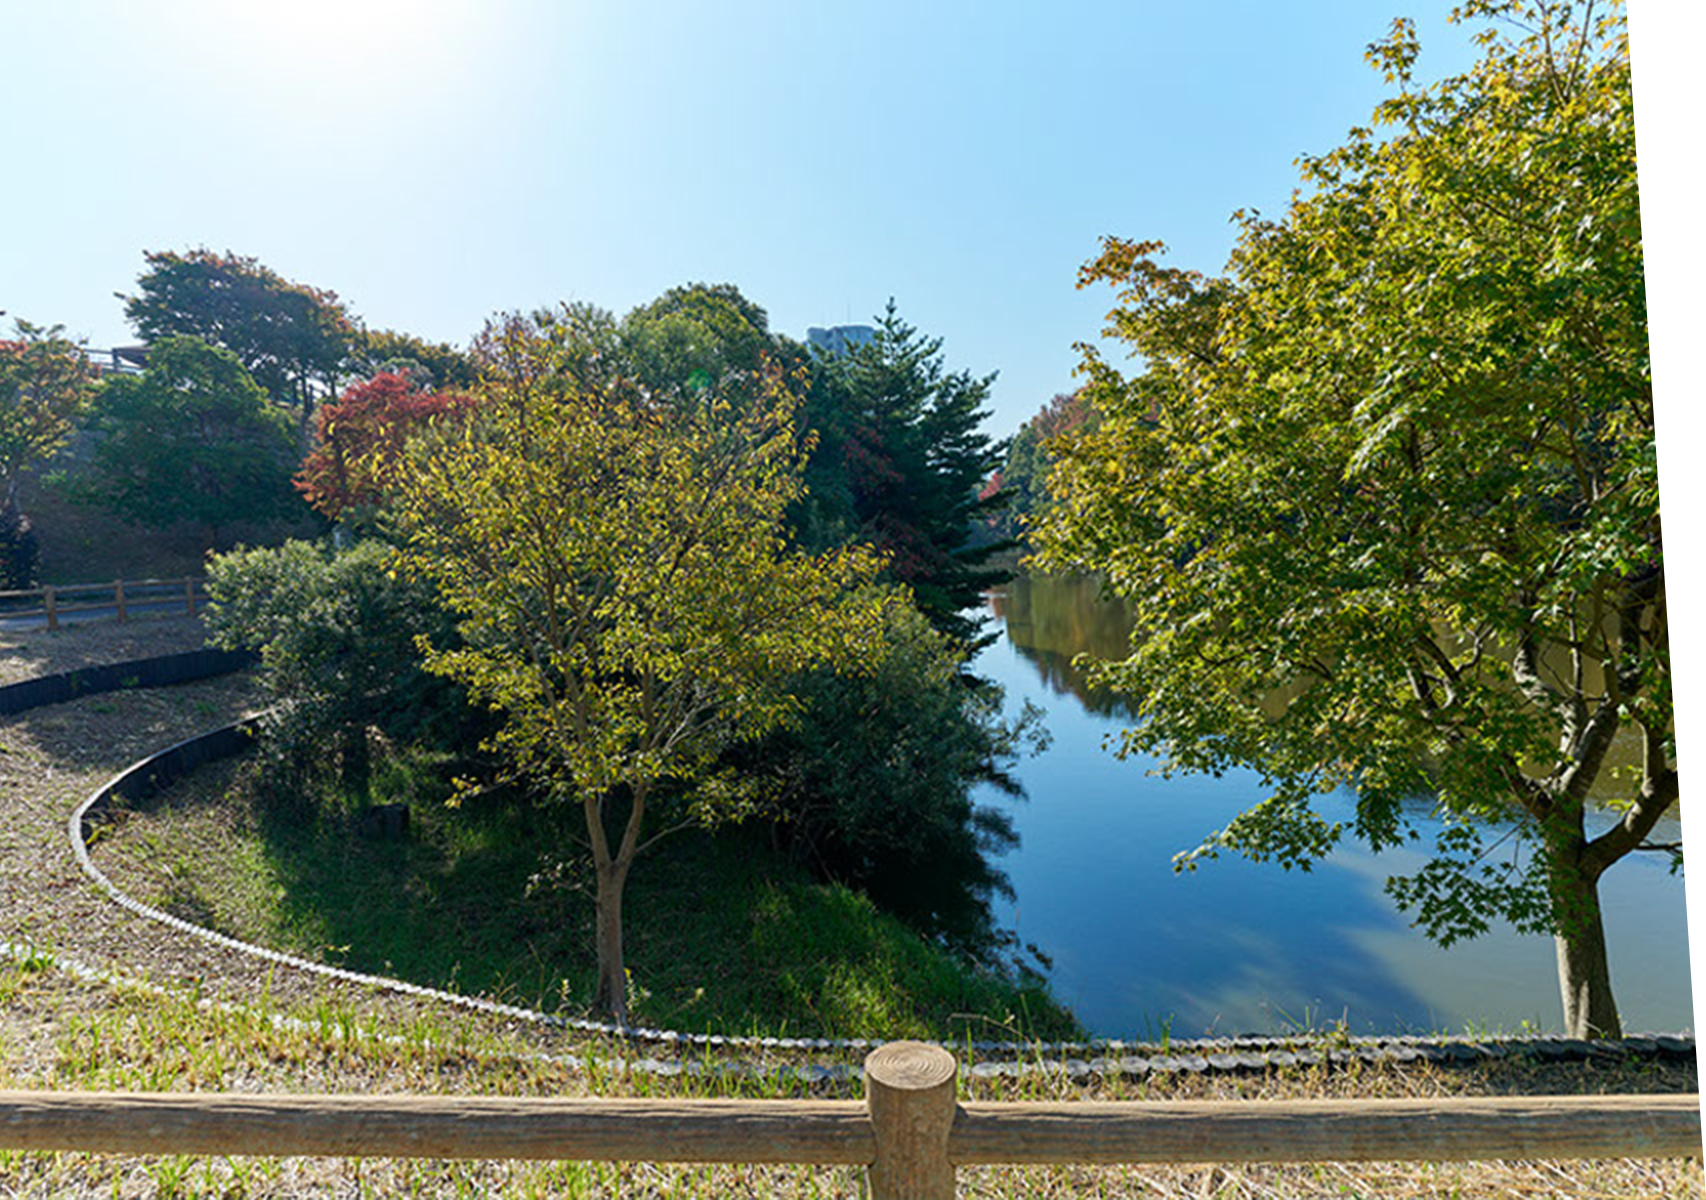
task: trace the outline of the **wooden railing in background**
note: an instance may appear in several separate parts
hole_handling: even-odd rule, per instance
[[[512,1099],[475,1096],[349,1096],[0,1092],[0,1149],[183,1155],[275,1155],[865,1165],[874,1200],[939,1200],[954,1194],[956,1167],[964,1165],[1377,1161],[1701,1157],[1700,1099],[1692,1095],[1526,1097],[1248,1102],[955,1103],[955,1058],[938,1046],[899,1041],[880,1047],[865,1060],[866,1101],[595,1099]]]
[[[195,615],[198,603],[207,599],[205,580],[194,576],[177,579],[118,580],[112,583],[68,585],[20,591],[0,591],[0,620],[23,618],[45,618],[46,628],[57,631],[62,615],[112,611],[117,621],[128,621],[132,606],[159,606],[182,604],[189,615]],[[39,600],[37,607],[12,607],[13,602]],[[67,598],[75,598],[78,603],[66,604]]]

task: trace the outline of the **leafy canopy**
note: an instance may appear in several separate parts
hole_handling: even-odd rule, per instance
[[[983,591],[1008,577],[1006,571],[989,567],[988,560],[1008,544],[972,544],[974,524],[1005,502],[1003,497],[980,497],[981,486],[1000,463],[1000,450],[981,428],[994,375],[979,378],[946,369],[940,339],[926,338],[899,316],[891,300],[871,339],[837,354],[818,353],[812,363],[811,393],[804,419],[821,441],[808,475],[814,496],[804,522],[822,540],[860,539],[873,545],[889,557],[891,575],[912,590],[918,605],[936,627],[963,645],[981,645],[979,620],[964,615],[981,605]]]
[[[462,646],[429,648],[426,667],[464,684],[473,698],[504,716],[492,743],[555,797],[581,804],[596,878],[598,978],[593,1001],[624,1021],[627,983],[622,944],[622,898],[629,869],[648,844],[685,822],[708,823],[743,815],[751,795],[712,776],[724,751],[789,721],[800,705],[785,685],[791,675],[833,658],[854,662],[879,636],[887,597],[867,589],[879,562],[862,547],[806,556],[789,546],[787,512],[799,494],[802,450],[791,422],[796,401],[773,371],[735,371],[656,386],[645,379],[656,359],[626,353],[616,322],[595,309],[573,307],[527,320],[512,318],[490,328],[478,346],[485,381],[474,419],[433,430],[413,444],[391,508],[408,567],[433,584],[458,623]],[[659,801],[684,801],[672,827],[650,819]]]
[[[88,424],[95,439],[87,465],[63,480],[74,499],[101,507],[128,522],[159,528],[185,520],[206,526],[217,540],[218,530],[234,522],[266,520],[297,511],[289,480],[298,453],[296,431],[288,413],[271,402],[232,353],[190,337],[165,337],[151,346],[143,374],[111,376],[98,388]]]
[[[754,737],[789,717],[796,703],[776,685],[789,672],[855,649],[872,635],[880,605],[849,590],[872,575],[877,561],[857,548],[807,557],[788,548],[784,515],[799,491],[800,449],[791,421],[795,400],[774,378],[683,392],[647,390],[588,348],[611,333],[610,323],[587,311],[565,310],[548,323],[512,319],[490,331],[482,344],[488,380],[475,418],[422,439],[398,478],[397,518],[408,564],[432,581],[459,620],[464,647],[430,652],[429,668],[452,676],[507,717],[498,741],[522,763],[576,798],[697,780],[731,740]]]
[[[138,294],[125,298],[125,317],[149,344],[170,336],[193,336],[231,352],[275,402],[299,406],[305,424],[319,394],[332,392],[349,365],[358,339],[349,316],[334,293],[287,280],[255,259],[201,248],[182,253],[166,251],[144,253],[148,268],[138,279]]]
[[[420,391],[410,377],[396,373],[384,373],[347,389],[336,400],[321,406],[316,414],[317,441],[294,481],[297,489],[314,508],[333,519],[369,517],[381,503],[389,480],[400,460],[409,437],[437,419],[460,419],[474,404],[468,396]]]
[[[1097,677],[1137,698],[1142,722],[1125,735],[1125,750],[1160,753],[1168,771],[1255,766],[1271,794],[1184,861],[1226,848],[1307,868],[1347,831],[1314,811],[1314,796],[1344,786],[1357,793],[1353,832],[1377,848],[1411,838],[1415,801],[1432,797],[1449,821],[1431,864],[1388,888],[1440,942],[1473,935],[1499,917],[1585,946],[1599,936],[1591,888],[1604,868],[1641,845],[1678,792],[1627,43],[1619,14],[1557,3],[1470,3],[1461,13],[1513,21],[1482,36],[1486,56],[1470,73],[1418,91],[1409,82],[1419,46],[1404,20],[1369,56],[1401,90],[1339,149],[1303,162],[1307,188],[1277,221],[1246,212],[1227,272],[1217,279],[1163,265],[1160,243],[1108,239],[1080,280],[1117,289],[1107,334],[1143,357],[1146,367],[1129,378],[1087,346],[1083,366],[1099,422],[1067,437],[1040,539],[1044,566],[1098,571],[1136,610],[1131,656],[1097,666]],[[1602,961],[1595,986],[1594,1028],[1616,1026]],[[1620,809],[1588,833],[1589,790]]]
[[[87,405],[94,376],[78,346],[62,336],[62,327],[43,328],[18,319],[15,323],[16,339],[0,341],[0,483],[4,488],[4,505],[13,506],[21,470],[50,456],[69,440],[76,421]]]

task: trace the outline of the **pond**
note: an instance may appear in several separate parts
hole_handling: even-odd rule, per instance
[[[1190,874],[1174,874],[1170,861],[1253,802],[1258,783],[1251,773],[1163,778],[1147,775],[1153,761],[1118,760],[1103,743],[1127,724],[1119,705],[1089,693],[1070,659],[1081,650],[1113,656],[1126,644],[1123,612],[1100,600],[1090,580],[1019,578],[988,599],[1000,640],[980,655],[975,669],[1005,686],[1010,713],[1028,699],[1045,710],[1052,745],[1015,769],[1029,796],[1017,803],[986,795],[982,802],[1010,806],[1021,844],[997,863],[1010,877],[1016,898],[997,902],[996,919],[1051,958],[1053,991],[1099,1036],[1183,1037],[1327,1026],[1343,1020],[1352,1033],[1430,1033],[1558,1031],[1562,1024],[1553,941],[1499,926],[1477,939],[1442,950],[1408,925],[1381,890],[1388,875],[1408,873],[1424,859],[1418,851],[1371,853],[1350,842],[1308,874],[1226,855]],[[1601,884],[1613,984],[1627,1031],[1677,1031],[1692,1027],[1692,1008],[1682,878],[1669,873],[1668,855],[1634,854],[1609,869]],[[1655,842],[1679,839],[1678,822],[1669,819],[1652,835]],[[1349,813],[1349,796],[1326,798]]]

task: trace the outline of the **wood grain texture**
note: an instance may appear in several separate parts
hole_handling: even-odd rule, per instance
[[[958,1112],[950,1140],[950,1156],[956,1164],[1198,1162],[1202,1163],[1338,1161],[1452,1161],[1702,1156],[1700,1101],[1697,1095],[1653,1095],[1258,1102],[1148,1102],[1052,1104],[967,1104]]]
[[[0,1091],[0,1148],[162,1154],[275,1155],[868,1165],[875,1157],[875,1144],[865,1104],[859,1101],[567,1100],[480,1097],[166,1094]]]
[[[886,1043],[865,1058],[866,1100],[876,1143],[876,1156],[867,1173],[871,1200],[937,1200],[955,1195],[955,1176],[949,1153],[949,1138],[956,1116],[957,1063],[951,1053],[938,1046],[912,1040]]]

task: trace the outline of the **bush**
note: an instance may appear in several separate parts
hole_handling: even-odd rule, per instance
[[[458,686],[422,670],[418,638],[446,642],[453,634],[452,623],[426,587],[407,581],[391,569],[389,548],[374,540],[343,549],[292,540],[277,548],[234,551],[209,560],[210,639],[215,645],[259,651],[266,683],[279,707],[269,725],[275,771],[272,790],[301,795],[336,762],[345,791],[359,802],[367,796],[371,771],[369,739],[373,731],[400,742],[455,750],[477,744],[485,726]]]
[[[1040,737],[1033,709],[1014,726],[1002,722],[1000,688],[964,674],[962,658],[915,608],[896,606],[888,628],[885,652],[872,672],[815,671],[793,687],[805,703],[804,715],[790,729],[766,739],[743,766],[760,778],[783,840],[795,858],[810,865],[821,877],[853,886],[927,936],[973,959],[993,965],[1011,942],[993,927],[991,898],[1012,893],[1005,876],[988,858],[1017,843],[1008,814],[974,802],[973,788],[992,782],[1014,798],[1023,794],[1004,771],[1026,740]]]

